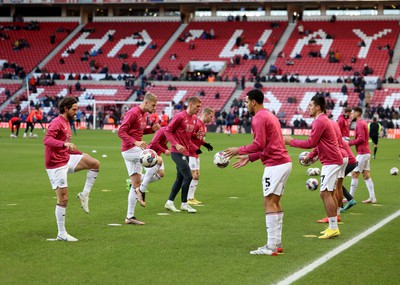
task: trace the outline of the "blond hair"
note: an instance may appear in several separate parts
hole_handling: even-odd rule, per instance
[[[157,96],[154,94],[150,92],[146,92],[145,97],[144,95],[144,100],[150,101],[152,102],[156,102],[157,100]]]
[[[209,114],[214,113],[214,109],[209,107],[207,107],[202,110],[202,114]]]

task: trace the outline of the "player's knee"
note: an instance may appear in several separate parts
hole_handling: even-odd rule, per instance
[[[161,170],[156,173],[158,174],[160,178],[163,178],[165,175],[165,171]]]
[[[96,159],[93,158],[91,162],[91,166],[90,168],[95,170],[99,170],[100,166],[100,162]]]

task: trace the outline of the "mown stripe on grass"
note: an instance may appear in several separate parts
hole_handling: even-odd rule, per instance
[[[378,223],[355,237],[336,248],[332,250],[323,256],[319,258],[305,267],[296,272],[282,280],[277,283],[277,285],[284,285],[291,284],[312,271],[321,265],[328,261],[335,256],[344,251],[358,242],[376,231],[387,224],[391,221],[400,216],[400,209],[398,211],[384,219]]]

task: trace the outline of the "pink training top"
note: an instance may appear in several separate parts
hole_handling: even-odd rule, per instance
[[[254,136],[253,142],[249,145],[239,147],[238,152],[240,154],[249,154],[250,161],[254,161],[260,159],[265,166],[274,166],[283,164],[292,161],[285,147],[280,124],[276,116],[265,109],[262,109],[257,112],[252,121],[252,129]]]
[[[198,119],[196,124],[195,129],[191,138],[193,143],[199,148],[205,143],[204,138],[206,134],[207,130],[207,129],[203,122],[199,119]],[[189,156],[198,158],[197,157],[199,156],[195,152],[196,149],[191,149],[189,153]]]
[[[344,147],[344,144],[348,144],[344,142],[342,138],[338,124],[335,121],[331,120],[330,119],[331,124],[333,127],[338,143],[340,151],[341,154],[343,158],[348,157],[348,154]],[[317,148],[314,148],[314,149],[309,155],[310,158],[313,158],[316,154],[317,156]]]
[[[316,117],[313,123],[311,133],[307,140],[293,140],[290,142],[290,146],[306,149],[313,148],[317,147],[317,152],[320,160],[323,165],[343,165],[343,158],[341,154],[335,132],[333,127],[328,118],[325,114],[321,114]]]
[[[338,118],[337,124],[338,123],[341,135],[341,137],[349,137],[350,133],[350,128],[348,118],[347,120],[344,116],[344,114],[341,114]]]
[[[134,147],[134,142],[142,140],[143,134],[154,133],[150,127],[147,127],[145,112],[142,111],[139,106],[135,106],[128,111],[126,113],[122,123],[118,131],[118,135],[122,140],[121,151],[125,151],[130,149]]]
[[[77,150],[72,152],[66,147],[64,147],[64,142],[70,142],[71,138],[71,134],[70,123],[62,116],[60,115],[54,119],[50,123],[43,141],[45,148],[45,165],[46,169],[53,169],[65,166],[68,162],[71,154],[81,154],[83,153]]]
[[[165,135],[167,139],[171,144],[171,152],[179,153],[179,151],[175,148],[176,144],[180,144],[186,148],[184,155],[189,155],[189,151],[192,149],[197,150],[198,148],[191,140],[191,138],[195,128],[197,119],[196,115],[189,115],[186,111],[182,111],[174,116],[168,125],[165,131]]]
[[[362,154],[370,154],[369,142],[369,136],[368,127],[365,121],[361,119],[359,119],[356,124],[355,135],[355,139],[349,141],[349,145],[351,146],[355,145],[356,147],[357,154],[361,155]]]
[[[165,127],[161,127],[155,134],[153,138],[147,147],[148,148],[153,150],[158,154],[156,155],[160,155],[168,150],[168,146],[167,145],[168,141],[165,135],[165,133],[166,125]]]

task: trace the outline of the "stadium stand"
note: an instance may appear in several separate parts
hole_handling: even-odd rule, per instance
[[[338,88],[332,87],[290,87],[274,86],[262,88],[265,96],[264,105],[268,110],[275,113],[282,121],[286,121],[286,126],[292,126],[297,117],[297,119],[303,118],[309,126],[313,120],[308,113],[308,105],[312,97],[318,92],[329,92],[330,95],[327,97],[327,101],[333,100],[334,105],[332,109],[327,110],[327,114],[332,114],[335,121],[342,112],[345,101],[349,107],[356,106],[358,105],[358,93],[351,92],[347,95],[343,95],[339,86]],[[247,92],[251,90],[251,87],[246,87],[240,95],[239,99],[245,100]]]
[[[388,20],[377,20],[375,21],[337,21],[333,23],[326,21],[303,21],[298,23],[291,36],[283,49],[284,57],[279,57],[275,64],[282,73],[295,73],[303,75],[329,75],[352,76],[356,70],[361,74],[364,67],[366,65],[373,69],[372,75],[383,77],[385,74],[389,60],[387,49],[388,44],[392,49],[396,42],[399,32],[399,28],[398,21]],[[332,63],[329,62],[329,52],[339,53],[338,57],[338,62]],[[320,51],[322,57],[312,57],[308,54]],[[344,71],[342,65],[352,66],[352,70]],[[295,64],[292,65],[285,65],[288,58]],[[303,28],[304,32],[300,35],[299,30],[300,24]],[[296,54],[302,55],[300,59],[296,59]],[[351,62],[352,57],[356,57],[356,62]]]
[[[4,22],[0,24],[4,27],[1,32],[2,34],[7,35],[8,38],[0,41],[0,60],[3,62],[14,63],[24,68],[25,72],[28,73],[34,69],[57,45],[67,37],[68,31],[72,31],[79,23],[63,22]],[[2,77],[9,73],[14,74],[14,68],[10,67],[1,69],[0,73]],[[54,35],[54,44],[51,43],[50,35]]]
[[[175,105],[179,105],[180,102],[184,103],[189,97],[195,96],[199,96],[202,101],[202,109],[205,107],[212,107],[216,112],[222,109],[234,91],[234,86],[229,87],[213,86],[175,86],[176,89],[168,90],[168,86],[155,86],[146,88],[146,91],[152,92],[157,95],[159,101],[169,102],[174,101]],[[163,107],[163,106],[157,106],[157,112],[161,112]],[[172,113],[173,114],[182,110],[180,109],[174,109]],[[215,99],[215,94],[219,93],[219,99]],[[204,91],[204,96],[200,96],[200,92]]]
[[[251,74],[250,69],[255,65],[260,72],[266,60],[271,53],[287,25],[287,22],[225,22],[191,22],[186,28],[178,39],[166,53],[159,63],[162,69],[166,69],[174,76],[179,76],[183,68],[191,61],[202,61],[211,62],[210,67],[213,61],[226,63],[226,68],[223,72],[223,77],[228,76],[230,81],[234,75],[238,76],[246,75],[246,77]],[[250,56],[256,50],[265,50],[267,57],[260,59],[243,59],[244,55]],[[235,54],[240,55],[240,64],[236,64],[232,65],[230,61],[234,60]],[[235,45],[238,37],[243,37],[239,46]],[[261,44],[259,47],[255,47],[257,42]],[[176,55],[176,59],[171,58],[172,55]],[[213,34],[215,34],[215,38],[211,38]],[[210,32],[213,28],[214,32]]]
[[[133,62],[137,62],[137,68],[136,72],[129,71],[128,73],[137,75],[139,67],[145,67],[159,51],[160,49],[179,26],[179,22],[154,22],[109,22],[105,23],[99,22],[86,24],[82,30],[71,40],[64,47],[45,67],[50,72],[82,74],[97,73],[101,72],[104,67],[108,67],[108,73],[115,74],[123,74],[122,65],[125,61],[131,70]],[[83,56],[86,51],[90,54],[83,60]],[[92,60],[95,67],[91,69],[90,64]],[[74,53],[67,53],[67,50],[74,50]],[[156,45],[156,48],[150,48],[150,45]],[[61,58],[65,63],[60,63]]]
[[[400,105],[400,88],[387,88],[389,89],[379,90],[374,91],[374,95],[371,100],[371,104],[372,106],[376,106],[380,105],[384,107],[385,108],[391,108],[393,107],[399,111]]]
[[[13,95],[21,86],[19,83],[1,83],[0,86],[0,104],[4,103],[7,99]]]
[[[84,108],[85,105],[92,104],[91,98],[104,101],[108,100],[117,101],[126,101],[130,97],[132,90],[127,89],[122,85],[103,85],[82,83],[82,88],[86,89],[78,92],[73,85],[60,84],[52,86],[39,86],[36,88],[38,92],[30,94],[30,100],[32,100],[34,106],[44,104],[44,113],[47,113],[52,105],[44,102],[48,98],[71,96],[77,97],[79,101],[79,105]],[[21,108],[21,112],[26,112],[28,107],[31,102],[27,100],[19,102]],[[12,112],[16,105],[14,104],[9,104],[3,111],[3,113],[8,112]],[[22,97],[26,98],[25,93]]]

